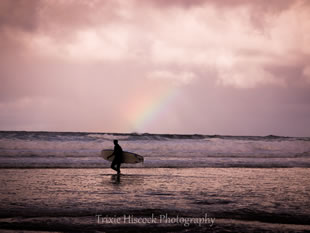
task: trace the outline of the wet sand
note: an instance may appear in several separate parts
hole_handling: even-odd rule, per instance
[[[0,169],[0,198],[0,229],[12,232],[23,230],[31,231],[70,232],[222,232],[305,232],[310,230],[310,194],[310,170],[306,168],[172,168],[133,169],[122,169],[123,175],[117,177],[111,169]]]

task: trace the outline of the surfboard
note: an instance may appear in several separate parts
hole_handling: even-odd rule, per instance
[[[123,153],[122,157],[123,161],[122,163],[139,163],[144,161],[144,160],[143,156],[136,154],[131,152],[123,151]],[[101,157],[106,160],[112,162],[115,156],[113,154],[110,158],[109,156],[113,153],[113,150],[102,150],[101,153]]]

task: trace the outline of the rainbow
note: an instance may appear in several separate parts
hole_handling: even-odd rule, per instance
[[[150,94],[146,92],[143,94],[135,97],[130,106],[129,113],[130,111],[130,127],[129,132],[145,132],[150,125],[161,115],[169,109],[169,107],[179,94],[179,89],[175,86],[171,86],[169,87],[161,88],[155,93]]]

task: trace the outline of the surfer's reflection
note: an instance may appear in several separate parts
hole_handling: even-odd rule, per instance
[[[121,183],[120,174],[114,174],[112,175],[111,176],[111,180],[113,184],[120,184]]]
[[[118,175],[119,174],[110,174],[106,175],[103,175],[102,185],[109,185],[122,187],[130,185],[136,186],[137,185],[143,185],[144,183],[144,177],[143,175],[127,174],[126,175],[122,174]]]

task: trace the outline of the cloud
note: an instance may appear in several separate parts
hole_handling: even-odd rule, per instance
[[[38,7],[41,0],[34,0],[30,1],[24,0],[15,1],[5,0],[0,0],[0,30],[2,31],[9,28],[13,28],[21,30],[29,31],[31,32],[35,30],[38,24],[37,17]]]
[[[303,74],[307,82],[310,83],[310,66],[308,66],[303,69]]]
[[[221,84],[235,87],[240,88],[253,88],[258,86],[266,84],[284,85],[284,80],[280,79],[278,79],[275,77],[270,73],[259,66],[237,65],[229,68],[223,68],[219,69],[218,74],[218,84]]]
[[[275,1],[271,3],[267,1],[199,1],[146,1],[138,7],[139,1],[78,1],[73,3],[69,1],[60,1],[54,2],[41,0],[35,1],[28,6],[25,1],[18,1],[19,4],[9,1],[4,1],[10,8],[14,8],[17,13],[11,16],[7,13],[3,13],[3,24],[6,29],[7,43],[14,43],[10,46],[2,46],[14,48],[18,42],[32,54],[75,62],[110,61],[122,61],[131,60],[163,66],[186,66],[189,70],[203,67],[219,69],[223,69],[218,61],[226,54],[231,54],[238,64],[240,59],[247,66],[256,66],[256,70],[263,70],[266,65],[277,65],[280,58],[287,63],[310,51],[308,43],[310,35],[308,8],[303,1]],[[263,27],[254,25],[252,21],[253,7],[264,23]],[[274,9],[278,14],[267,14],[265,8]],[[243,54],[246,50],[254,53]],[[24,20],[26,14],[32,16]],[[25,31],[15,31],[16,27]],[[252,64],[246,64],[248,60]]]
[[[185,66],[195,70],[197,67],[212,68],[218,70],[220,83],[237,87],[253,87],[268,83],[273,85],[282,84],[287,80],[278,80],[282,77],[272,73],[266,68],[272,66],[277,66],[285,64],[300,66],[304,61],[303,57],[309,46],[307,45],[306,40],[310,34],[308,27],[309,16],[306,14],[309,8],[301,9],[297,3],[294,7],[287,9],[280,14],[269,18],[270,22],[266,24],[263,30],[252,25],[250,17],[246,8],[240,8],[232,9],[228,12],[220,14],[218,10],[209,6],[188,10],[183,14],[177,10],[172,10],[168,12],[169,18],[168,22],[164,21],[165,18],[160,18],[159,25],[163,25],[160,29],[160,33],[156,34],[152,46],[151,58],[154,63],[164,65],[172,65]],[[228,71],[226,62],[232,63]],[[229,73],[233,74],[229,79]],[[302,35],[297,38],[296,35]],[[181,29],[178,25],[182,25]]]
[[[152,4],[163,8],[172,7],[180,7],[184,8],[199,7],[203,7],[206,5],[210,5],[218,7],[231,9],[231,8],[235,7],[246,6],[250,6],[258,8],[266,9],[273,9],[276,11],[280,11],[284,9],[285,9],[291,5],[293,1],[289,0],[275,0],[271,2],[266,0],[254,0],[250,1],[246,0],[233,0],[235,1],[227,0],[220,0],[216,1],[212,0],[194,0],[190,1],[184,0],[172,0],[168,1],[162,0],[150,0],[148,1],[144,1],[144,3],[148,4]],[[308,1],[301,1],[306,3]]]
[[[206,131],[209,126],[203,120],[210,119],[214,124],[223,129],[230,110],[237,116],[249,108],[260,115],[268,118],[268,110],[262,107],[261,114],[252,109],[251,105],[258,102],[262,92],[269,92],[282,97],[273,102],[266,98],[264,102],[271,102],[272,109],[281,104],[284,113],[308,114],[306,110],[309,95],[300,95],[310,90],[310,28],[309,1],[297,0],[254,1],[238,0],[234,1],[226,0],[173,0],[169,1],[157,0],[101,0],[77,1],[21,0],[17,1],[3,0],[0,3],[0,89],[1,119],[14,125],[13,116],[29,116],[26,123],[31,127],[38,119],[32,119],[30,112],[35,110],[47,119],[47,125],[65,125],[53,120],[69,119],[77,115],[81,116],[77,125],[81,125],[84,118],[93,123],[92,128],[102,124],[100,118],[106,119],[110,126],[118,131],[127,125],[126,115],[134,109],[126,108],[129,99],[133,104],[138,99],[145,102],[145,106],[160,96],[161,91],[174,87],[180,87],[180,95],[167,114],[167,122],[180,122],[174,124],[174,130],[197,118],[188,114],[184,106],[188,106],[193,114],[198,109],[203,111],[201,119],[193,124],[196,130],[202,125]],[[296,102],[290,104],[301,107],[287,107],[282,99],[288,100],[296,98]],[[78,106],[83,106],[87,112],[92,112],[94,117],[90,117]],[[292,93],[280,93],[294,87]],[[244,106],[239,100],[250,99]],[[207,109],[205,103],[206,99],[210,100]],[[187,93],[189,98],[179,97]],[[221,124],[217,122],[218,118],[222,119]],[[151,129],[157,129],[157,124]],[[137,112],[131,114],[136,117]],[[256,95],[250,96],[253,91]]]
[[[147,76],[147,78],[152,79],[163,79],[175,82],[178,84],[189,84],[196,76],[194,73],[185,71],[174,73],[170,71],[166,70],[155,70],[157,71],[150,72]]]
[[[274,65],[278,67],[283,64],[293,64],[297,67],[310,65],[304,60],[305,54],[309,56],[310,52],[309,39],[310,41],[309,6],[306,1],[275,1],[271,3],[267,1],[212,1],[208,0],[184,1],[147,1],[137,7],[140,2],[136,1],[79,1],[75,2],[67,1],[31,1],[30,5],[25,1],[1,1],[1,42],[6,58],[15,54],[20,54],[26,53],[33,57],[57,60],[72,63],[113,62],[120,63],[130,61],[174,73],[181,67],[194,74],[196,70],[207,70],[214,69],[217,73],[217,83],[221,85],[228,85],[238,88],[254,87],[267,84],[274,85],[283,85],[290,79],[283,79],[278,75],[270,71]],[[253,10],[264,22],[263,28],[253,24]],[[185,81],[183,76],[178,76],[181,82]],[[13,8],[13,13],[8,13]]]

